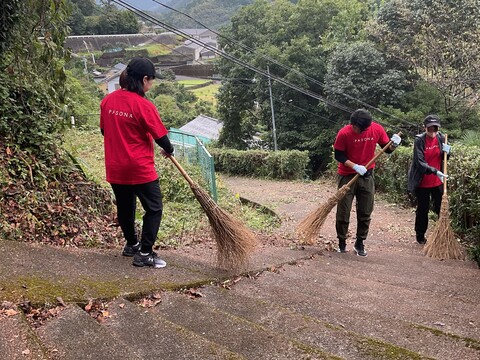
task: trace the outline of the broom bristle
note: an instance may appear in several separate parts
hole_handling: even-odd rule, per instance
[[[297,228],[297,235],[302,238],[305,243],[309,245],[314,245],[315,239],[319,234],[322,227],[326,219],[331,211],[336,205],[346,194],[350,189],[350,188],[345,185],[337,191],[337,192],[334,196],[330,197],[326,203],[321,205],[314,211],[309,214],[305,219],[301,221]]]
[[[254,249],[257,243],[256,238],[252,232],[230,214],[225,211],[218,206],[203,189],[195,185],[190,187],[207,215],[217,246],[217,262],[218,266],[227,269],[234,269],[245,265],[248,261],[248,257]]]
[[[434,229],[429,236],[426,244],[424,248],[424,252],[426,256],[434,258],[447,259],[465,259],[460,245],[456,239],[450,223],[448,205],[448,199],[446,195],[442,198],[441,210],[439,218]]]

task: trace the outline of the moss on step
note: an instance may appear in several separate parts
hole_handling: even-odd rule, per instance
[[[376,339],[368,338],[363,338],[358,340],[357,346],[359,350],[366,355],[379,360],[405,360],[409,359],[414,360],[419,360],[434,359],[427,357],[423,356],[419,354],[404,348],[391,344]]]
[[[0,283],[0,295],[1,299],[17,303],[24,301],[29,301],[33,307],[41,307],[50,304],[57,304],[60,297],[65,303],[84,303],[89,299],[99,299],[108,300],[119,296],[123,296],[133,299],[137,299],[160,290],[175,291],[185,288],[197,287],[212,283],[213,279],[183,283],[164,282],[160,283],[146,280],[141,280],[134,278],[121,278],[113,280],[107,280],[88,277],[82,277],[75,279],[68,279],[63,277],[53,278],[46,278],[36,275],[29,276],[14,276]]]
[[[412,324],[411,326],[416,329],[422,330],[423,331],[427,331],[437,336],[442,336],[450,338],[455,340],[459,340],[464,342],[467,348],[471,348],[476,350],[480,350],[480,341],[477,340],[472,338],[464,337],[454,334],[442,331],[438,329],[433,328],[422,325],[416,324]]]

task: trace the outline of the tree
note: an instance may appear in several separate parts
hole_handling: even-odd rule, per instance
[[[128,10],[119,10],[114,4],[107,1],[102,1],[100,5],[96,5],[94,0],[68,0],[72,2],[73,10],[69,19],[69,25],[71,28],[71,34],[76,35],[93,34],[97,35],[120,34],[130,34],[139,32],[141,26],[135,14]]]
[[[66,0],[25,0],[13,3],[2,15],[9,25],[1,28],[2,50],[0,61],[0,238],[77,246],[83,244],[95,242],[113,242],[114,234],[107,234],[103,231],[110,221],[112,204],[110,192],[87,180],[85,175],[60,146],[62,130],[65,124],[64,117],[69,102],[66,92],[66,78],[63,66],[69,54],[63,45],[68,29],[67,23],[70,9]]]
[[[62,125],[62,112],[65,101],[65,75],[63,69],[64,60],[69,56],[63,46],[67,31],[66,23],[69,9],[64,1],[51,1],[45,0],[37,1],[29,0],[18,3],[14,12],[6,16],[10,19],[16,18],[17,22],[12,27],[2,31],[2,38],[10,38],[0,58],[0,82],[1,86],[0,97],[0,136],[6,143],[10,143],[22,148],[27,147],[36,154],[47,161],[51,157],[54,140],[54,136]]]
[[[302,0],[295,4],[285,0],[270,1],[258,0],[251,5],[242,8],[231,18],[231,24],[224,29],[223,33],[228,39],[220,38],[220,45],[231,55],[264,71],[269,67],[271,74],[283,79],[300,88],[318,94],[321,101],[289,87],[273,81],[272,88],[277,134],[277,141],[279,149],[294,149],[310,151],[314,171],[325,166],[330,158],[330,150],[335,132],[339,125],[338,117],[330,115],[323,82],[325,78],[327,59],[331,50],[339,43],[362,38],[363,23],[368,19],[372,1]],[[272,149],[272,117],[268,84],[268,79],[222,58],[218,65],[218,70],[224,79],[218,96],[219,116],[225,122],[218,142],[224,146],[244,148],[254,134],[260,132],[263,139]],[[346,23],[349,17],[351,22],[348,33],[336,37],[332,35],[336,27],[334,22],[340,19]],[[248,51],[246,47],[253,48],[256,52]],[[237,43],[228,40],[233,38]]]
[[[366,42],[357,42],[338,47],[329,59],[328,66],[328,70],[325,79],[325,88],[329,100],[337,103],[341,103],[353,108],[363,107],[363,102],[375,107],[384,104],[398,105],[399,100],[403,95],[407,88],[407,84],[405,74],[398,70],[389,68],[381,53],[377,50],[372,43]]]
[[[381,8],[371,30],[372,34],[377,42],[384,46],[385,52],[391,57],[402,62],[423,79],[437,88],[441,93],[444,99],[442,112],[452,119],[454,112],[462,112],[462,108],[468,113],[468,107],[474,107],[480,99],[478,91],[480,82],[480,49],[477,45],[480,41],[480,2],[476,0],[432,0],[428,1],[414,0],[392,0],[386,2]],[[458,125],[462,127],[469,125],[461,121]]]

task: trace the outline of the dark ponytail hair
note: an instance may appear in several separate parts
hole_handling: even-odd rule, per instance
[[[120,75],[119,82],[120,87],[123,89],[136,93],[141,96],[144,97],[145,95],[144,90],[143,77],[135,76],[137,74],[131,73],[133,74],[130,74],[128,66]]]

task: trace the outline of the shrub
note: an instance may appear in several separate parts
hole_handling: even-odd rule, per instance
[[[295,150],[273,152],[261,150],[250,150],[244,151],[229,149],[223,149],[211,148],[209,150],[215,160],[215,170],[227,174],[244,176],[261,177],[275,179],[286,179],[290,180],[297,179],[303,179],[306,175],[306,168],[309,161],[308,152]]]

